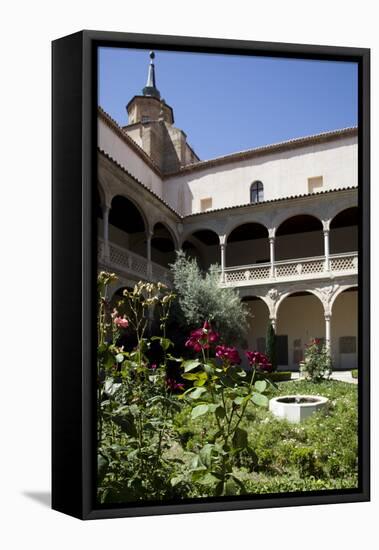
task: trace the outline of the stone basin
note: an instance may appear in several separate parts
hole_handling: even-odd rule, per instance
[[[327,398],[315,395],[290,395],[288,396],[282,396],[271,399],[269,403],[269,410],[276,416],[287,420],[293,423],[299,423],[309,417],[315,412],[326,408],[329,401]]]

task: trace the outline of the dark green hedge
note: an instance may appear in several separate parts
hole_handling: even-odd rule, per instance
[[[287,381],[291,380],[292,374],[292,372],[288,371],[274,371],[276,372],[266,373],[257,373],[257,378],[266,378],[273,381],[274,382]]]

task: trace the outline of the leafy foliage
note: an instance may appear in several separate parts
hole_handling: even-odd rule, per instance
[[[224,341],[235,344],[243,341],[247,330],[247,323],[248,313],[245,305],[241,302],[238,293],[235,289],[219,287],[219,274],[214,266],[203,275],[195,259],[188,259],[183,252],[179,251],[175,262],[171,267],[174,277],[174,283],[180,308],[186,324],[190,327],[196,326],[202,323],[207,318],[219,333]]]
[[[314,338],[306,347],[305,351],[304,362],[300,368],[312,382],[319,382],[325,378],[329,378],[332,372],[332,362],[330,353],[326,346],[321,344],[320,340]]]
[[[277,346],[275,330],[271,322],[270,322],[267,329],[266,344],[266,353],[272,366],[272,370],[276,372],[277,366]]]
[[[247,408],[240,426],[248,435],[247,449],[242,450],[233,460],[233,472],[239,478],[247,493],[273,493],[356,487],[358,482],[358,450],[357,387],[352,384],[332,380],[320,382],[316,391],[330,400],[328,414],[318,413],[300,424],[293,424],[274,417],[264,408],[255,407],[251,402]],[[197,453],[206,443],[213,440],[219,428],[212,412],[196,419],[191,419],[191,407],[188,406],[175,416],[174,424],[183,448],[190,453]],[[276,389],[269,385],[266,394],[269,399],[274,395],[290,395],[296,393],[306,395],[314,393],[314,384],[308,381],[281,382]]]
[[[164,457],[164,452],[170,445],[173,415],[179,408],[174,392],[182,386],[167,376],[167,363],[176,359],[169,354],[173,344],[166,336],[166,325],[171,304],[175,296],[162,284],[138,283],[132,291],[123,291],[130,318],[119,316],[118,311],[109,312],[109,305],[106,299],[106,287],[115,280],[115,275],[102,272],[98,278],[99,301],[98,324],[98,497],[101,502],[124,502],[142,499],[156,499],[175,495],[175,491],[168,481],[179,463],[173,462]],[[150,339],[144,338],[147,326],[148,309],[156,306],[159,310],[161,335]],[[127,352],[118,344],[122,330],[129,327],[133,329],[138,344],[134,350]],[[147,354],[153,340],[157,340],[162,348],[162,361],[160,365],[150,365]]]
[[[240,367],[241,359],[236,348],[219,342],[220,336],[208,321],[190,333],[185,344],[195,357],[186,360],[175,356],[175,345],[167,336],[166,329],[175,295],[162,284],[138,283],[132,291],[124,291],[124,301],[116,307],[128,313],[121,315],[116,309],[110,311],[106,288],[117,279],[113,274],[101,272],[99,276],[97,384],[98,396],[98,498],[100,503],[121,503],[141,501],[245,494],[285,492],[357,487],[358,430],[357,421],[357,388],[354,384],[318,379],[317,392],[330,400],[328,414],[317,413],[298,426],[273,417],[267,409],[268,399],[274,395],[315,394],[315,386],[311,381],[281,382],[277,386],[269,380],[282,374],[269,372],[269,358],[258,352],[246,352],[251,368],[246,371]],[[159,334],[148,338],[147,326],[148,312],[154,306],[159,322]],[[160,347],[160,359],[152,365],[149,359],[151,345]],[[137,345],[126,352],[122,345],[126,331]],[[173,365],[181,365],[181,379],[176,378],[169,369]]]

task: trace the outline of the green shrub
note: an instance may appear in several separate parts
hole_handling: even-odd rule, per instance
[[[276,371],[274,372],[268,373],[264,373],[264,379],[265,378],[274,382],[288,381],[291,380],[292,376],[292,372],[290,371]],[[263,375],[262,375],[258,373],[257,378],[263,377]]]
[[[357,379],[358,377],[358,369],[353,369],[351,372],[353,378]]]
[[[267,329],[266,346],[266,353],[272,366],[272,370],[276,372],[277,366],[277,347],[276,336],[274,328],[270,322]]]
[[[223,340],[228,342],[228,345],[240,343],[244,341],[247,329],[248,312],[245,304],[241,302],[238,292],[234,289],[219,287],[220,276],[214,265],[206,274],[202,273],[195,259],[188,259],[183,251],[179,251],[175,262],[171,267],[174,277],[174,285],[178,297],[178,301],[184,322],[189,327],[200,325],[207,319],[219,333]]]
[[[242,452],[235,461],[233,470],[236,476],[241,479],[247,493],[253,494],[324,490],[357,487],[358,457],[357,386],[352,384],[333,380],[319,382],[316,393],[327,397],[330,401],[329,414],[317,413],[300,424],[292,424],[284,420],[275,418],[270,412],[262,408],[249,407],[240,426],[247,431],[249,452]],[[185,441],[184,448],[185,453],[197,453],[208,442],[213,442],[218,430],[214,415],[208,414],[196,419],[191,420],[191,407],[184,407],[182,411],[176,415],[174,423],[175,429]],[[314,383],[306,380],[295,381],[284,381],[276,388],[270,388],[268,397],[298,393],[306,395],[316,394]],[[204,488],[193,487],[193,497],[204,493]]]
[[[304,361],[300,368],[302,372],[305,372],[307,377],[314,382],[319,382],[325,378],[329,378],[332,372],[332,363],[330,353],[325,345],[321,345],[320,340],[314,338],[306,347]]]

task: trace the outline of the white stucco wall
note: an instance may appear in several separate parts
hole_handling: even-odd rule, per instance
[[[162,180],[149,166],[145,161],[141,158],[100,118],[98,120],[98,146],[109,155],[138,180],[162,198]]]
[[[212,197],[212,209],[245,204],[250,202],[250,184],[257,180],[262,181],[264,186],[264,200],[268,200],[295,195],[308,193],[308,178],[323,176],[323,190],[327,190],[344,187],[357,186],[357,137],[346,137],[324,143],[310,145],[288,151],[264,155],[249,159],[187,172],[164,180],[163,198],[175,209],[184,215],[200,211],[200,199]]]

